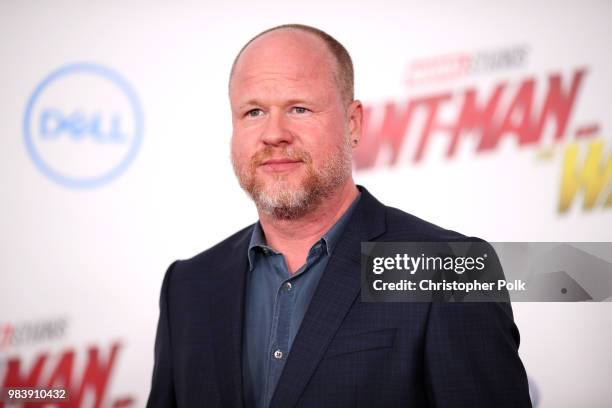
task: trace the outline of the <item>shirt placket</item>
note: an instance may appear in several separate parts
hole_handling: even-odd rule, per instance
[[[289,350],[289,338],[291,319],[293,313],[294,303],[293,288],[292,277],[281,281],[276,293],[274,307],[271,335],[268,350],[268,377],[266,381],[266,397],[265,395],[266,407],[269,403],[276,384],[282,372]],[[275,268],[281,266],[276,262],[283,260],[282,256],[279,256],[274,263]]]

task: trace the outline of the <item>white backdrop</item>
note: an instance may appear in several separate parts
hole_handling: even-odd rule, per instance
[[[563,2],[548,0],[535,3],[526,1],[360,2],[186,2],[136,1],[132,2],[8,1],[0,3],[0,203],[0,384],[66,385],[73,389],[73,406],[144,406],[150,381],[159,290],[164,270],[174,259],[190,257],[257,219],[254,208],[235,182],[229,161],[230,118],[226,91],[228,72],[235,54],[252,35],[274,25],[295,22],[318,26],[338,38],[352,54],[356,71],[356,94],[371,112],[355,178],[382,201],[445,227],[492,241],[612,241],[612,106],[608,101],[612,83],[610,51],[612,3],[603,1]],[[514,304],[515,317],[522,335],[521,354],[529,375],[535,404],[539,407],[604,407],[612,405],[612,304]],[[458,123],[465,113],[455,155],[445,156],[453,131],[447,127]],[[478,145],[495,133],[495,123],[509,131],[480,151]],[[560,210],[562,187],[576,184],[579,190],[565,199],[567,210]],[[425,135],[429,135],[421,160],[413,159]],[[589,185],[593,203],[585,209],[583,187]],[[488,105],[493,113],[469,114],[470,109]],[[575,148],[578,160],[573,165],[564,159]],[[424,131],[431,114],[435,128]],[[539,132],[539,118],[546,117]]]

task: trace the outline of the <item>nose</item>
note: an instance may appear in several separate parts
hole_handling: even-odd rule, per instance
[[[267,145],[276,146],[287,144],[291,144],[293,141],[293,135],[286,122],[287,119],[279,112],[271,111],[269,114],[264,127],[262,135],[262,142]]]

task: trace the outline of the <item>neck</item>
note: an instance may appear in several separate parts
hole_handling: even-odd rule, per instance
[[[276,250],[284,254],[286,262],[291,273],[295,272],[305,261],[307,255],[312,245],[320,239],[322,235],[330,229],[349,207],[359,193],[351,177],[343,186],[334,192],[311,211],[299,218],[290,220],[279,219],[261,211],[258,212],[261,225],[266,237],[267,244]]]

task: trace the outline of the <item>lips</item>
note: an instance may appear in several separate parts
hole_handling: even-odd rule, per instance
[[[299,166],[303,162],[300,160],[285,158],[279,158],[277,159],[268,159],[263,161],[260,165],[265,171],[269,171],[274,172],[291,170]]]
[[[264,165],[278,164],[291,163],[297,163],[301,161],[299,160],[284,158],[280,158],[282,159],[272,159],[266,160],[261,164]]]

